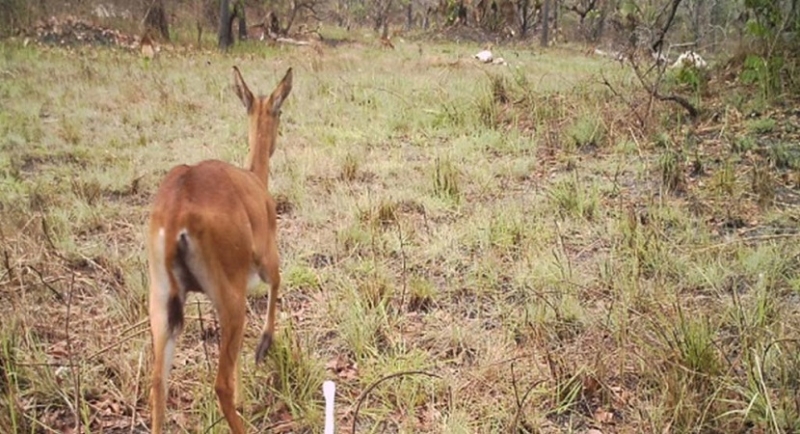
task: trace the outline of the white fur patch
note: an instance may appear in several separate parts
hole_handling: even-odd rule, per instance
[[[166,382],[169,378],[170,374],[175,351],[175,336],[170,336],[167,341],[165,348],[163,363],[163,367],[164,381]]]
[[[152,241],[152,255],[150,265],[150,276],[151,280],[150,301],[150,320],[153,331],[163,333],[169,330],[168,317],[168,304],[170,289],[169,277],[165,262],[165,228],[160,228],[155,240]],[[164,388],[169,374],[175,347],[173,337],[168,335],[163,364],[164,382]]]
[[[255,269],[252,269],[250,274],[248,278],[247,288],[249,292],[253,290],[261,283],[261,279],[258,273]]]
[[[153,282],[151,282],[155,290],[151,295],[157,297],[157,301],[166,310],[170,287],[169,279],[165,263],[165,228],[160,228],[155,242],[154,251],[154,260],[151,266],[151,271]]]

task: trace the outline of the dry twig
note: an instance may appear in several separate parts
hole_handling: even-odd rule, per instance
[[[351,433],[355,434],[357,425],[358,414],[361,406],[370,392],[383,382],[394,378],[406,376],[421,375],[439,379],[443,379],[439,375],[423,371],[416,370],[414,371],[404,371],[391,374],[379,379],[373,383],[364,390],[359,397],[353,414],[353,417]],[[452,389],[448,386],[449,395],[447,404],[452,405]]]
[[[407,260],[404,247],[403,234],[399,220],[395,215],[395,221],[397,228],[400,247],[401,256],[402,264],[402,272],[401,276],[402,280],[402,289],[400,303],[400,309],[402,310],[405,304],[405,300],[407,289]]]
[[[517,433],[517,429],[522,412],[522,409],[528,397],[535,387],[543,383],[545,380],[538,380],[531,384],[523,395],[521,399],[519,397],[517,387],[516,376],[514,372],[514,363],[511,364],[512,382],[512,386],[514,391],[516,407],[515,416],[512,423],[509,428],[509,433],[513,434]]]

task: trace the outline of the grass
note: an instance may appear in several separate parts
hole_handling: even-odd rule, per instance
[[[323,379],[337,380],[339,429],[348,432],[361,392],[392,373],[422,370],[442,377],[403,375],[380,384],[364,398],[357,420],[358,432],[587,432],[791,432],[800,426],[797,400],[800,332],[796,189],[795,149],[788,142],[752,155],[761,135],[783,127],[781,117],[724,127],[709,140],[688,136],[676,109],[655,104],[649,129],[638,127],[629,107],[601,86],[600,71],[630,98],[641,97],[618,66],[565,49],[537,53],[525,47],[502,47],[510,68],[474,64],[469,57],[478,46],[396,42],[396,51],[382,51],[368,40],[325,49],[322,55],[303,47],[238,46],[231,54],[165,51],[148,65],[131,53],[107,49],[51,50],[9,40],[0,43],[0,292],[0,431],[50,433],[85,424],[92,431],[146,432],[150,346],[147,325],[147,277],[143,241],[148,202],[169,167],[215,157],[241,164],[247,153],[244,111],[231,88],[231,66],[237,64],[252,87],[266,93],[289,65],[295,67],[295,89],[284,107],[281,135],[272,163],[271,187],[281,206],[279,236],[284,278],[276,344],[265,366],[255,367],[251,358],[266,306],[262,287],[251,297],[241,374],[241,411],[252,431],[321,432]],[[191,295],[171,380],[168,416],[174,432],[227,432],[212,393],[219,326],[207,300]]]

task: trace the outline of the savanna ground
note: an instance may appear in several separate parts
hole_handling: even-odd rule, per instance
[[[246,43],[227,53],[166,50],[151,63],[128,51],[109,48],[44,48],[9,39],[0,44],[0,263],[0,426],[3,432],[147,432],[150,357],[144,229],[149,201],[160,179],[172,165],[216,158],[240,164],[246,155],[245,111],[231,88],[233,65],[238,65],[252,89],[269,93],[288,66],[295,69],[294,89],[284,108],[278,149],[272,161],[271,189],[280,202],[279,231],[283,278],[278,338],[266,364],[255,367],[252,356],[266,306],[263,286],[250,299],[241,374],[241,412],[252,432],[322,432],[322,381],[337,381],[337,430],[349,433],[356,415],[358,432],[682,433],[789,432],[800,430],[800,246],[797,233],[800,117],[794,102],[771,106],[759,88],[716,79],[691,96],[705,111],[691,123],[679,107],[649,101],[626,67],[567,48],[536,49],[523,45],[497,49],[511,64],[508,68],[474,63],[475,44],[396,42],[393,52],[367,40],[323,49]],[[192,296],[170,383],[168,418],[173,432],[227,432],[213,393],[218,325],[206,298]],[[403,374],[366,389],[383,377],[412,370],[430,374]]]

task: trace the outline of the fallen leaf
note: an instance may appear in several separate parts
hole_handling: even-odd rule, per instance
[[[346,380],[352,380],[358,378],[358,368],[357,363],[351,362],[345,357],[341,355],[337,355],[336,357],[328,361],[325,366],[327,370],[330,370],[340,378]]]
[[[594,413],[593,416],[596,421],[602,424],[609,424],[613,423],[614,415],[613,413],[605,410],[601,408],[597,408]]]

